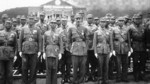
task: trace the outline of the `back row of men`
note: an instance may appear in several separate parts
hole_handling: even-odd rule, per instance
[[[110,15],[100,18],[96,17],[94,18],[92,14],[88,14],[85,22],[83,19],[82,14],[71,15],[71,21],[69,22],[65,18],[58,20],[53,19],[48,23],[44,20],[45,16],[42,12],[40,15],[40,20],[37,22],[34,17],[30,14],[27,19],[25,16],[20,17],[21,23],[18,27],[17,25],[17,19],[10,20],[7,14],[2,15],[2,20],[3,24],[0,25],[0,30],[1,28],[0,35],[0,84],[12,84],[13,59],[14,61],[20,56],[22,60],[21,65],[22,63],[22,84],[35,84],[36,82],[37,63],[39,58],[43,57],[46,61],[46,84],[57,84],[57,72],[60,67],[62,74],[62,83],[66,82],[70,82],[70,77],[71,65],[73,68],[73,79],[71,83],[76,84],[80,84],[85,82],[91,79],[95,80],[97,78],[98,83],[101,78],[102,78],[101,84],[109,84],[108,79],[112,77],[114,68],[113,63],[115,63],[117,73],[116,78],[116,82],[128,82],[127,74],[128,72],[128,57],[132,56],[133,60],[133,74],[136,82],[137,81],[145,79],[145,65],[147,58],[149,54],[150,44],[149,33],[150,35],[150,19],[143,23],[143,18],[141,14],[137,14],[133,15],[132,19],[125,17],[121,17],[115,18],[114,16]],[[112,62],[109,66],[109,62]]]

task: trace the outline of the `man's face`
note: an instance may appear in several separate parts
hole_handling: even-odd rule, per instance
[[[110,19],[110,23],[113,24],[115,23],[115,19]]]
[[[71,21],[74,21],[75,20],[74,16],[71,16]]]
[[[100,24],[102,28],[106,26],[107,22],[105,21],[101,21]]]
[[[55,29],[57,25],[55,22],[51,22],[50,26],[51,24],[51,29]]]
[[[134,18],[133,20],[135,24],[141,24],[142,23],[142,19],[140,18]]]
[[[17,21],[13,21],[13,26],[16,26],[17,25]]]
[[[7,18],[5,16],[3,19],[2,17],[2,21],[5,22]]]
[[[26,23],[26,19],[21,19],[21,24],[25,24]]]
[[[88,18],[87,21],[90,25],[91,24],[93,23],[93,18]]]
[[[62,23],[63,26],[67,25],[67,20],[63,20]]]
[[[40,15],[40,19],[43,20],[44,20],[45,16],[44,15]]]
[[[95,24],[99,24],[101,22],[97,19],[95,20],[94,21]]]
[[[76,20],[76,24],[79,25],[80,25],[82,21],[80,17],[77,17]]]
[[[124,24],[124,20],[119,20],[118,23],[119,26],[123,26]]]
[[[5,25],[6,29],[10,29],[12,27],[12,23],[10,22],[5,22]]]
[[[31,25],[35,24],[34,23],[34,18],[29,18],[28,24]]]
[[[61,25],[61,20],[57,20],[57,25]]]

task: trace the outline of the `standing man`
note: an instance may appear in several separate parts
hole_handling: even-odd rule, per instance
[[[117,52],[112,54],[115,56],[116,56],[117,60],[116,59],[117,63],[117,77],[116,82],[122,82],[120,81],[127,82],[128,82],[127,78],[128,68],[128,56],[132,53],[130,52],[131,46],[130,38],[129,29],[124,25],[124,21],[125,21],[123,17],[119,17],[117,21],[118,25],[117,27],[113,29],[113,35],[114,51]]]
[[[13,61],[15,54],[16,56],[17,44],[17,37],[15,32],[11,30],[12,26],[12,22],[10,20],[6,20],[4,26],[5,24],[5,29],[1,31],[0,32],[0,84],[12,84],[13,82]]]
[[[102,83],[100,84],[108,84],[108,71],[109,67],[108,65],[109,63],[110,53],[112,53],[113,49],[113,44],[112,33],[109,29],[109,28],[106,27],[107,21],[106,23],[106,19],[104,16],[103,19],[102,17],[100,21],[101,27],[101,29],[97,30],[94,34],[93,44],[94,50],[94,52],[97,59],[98,57],[99,63],[100,73],[102,77]]]
[[[8,19],[8,15],[7,14],[3,14],[1,18],[2,20],[2,24],[0,24],[0,31],[4,29],[6,27],[4,25],[6,20]]]
[[[19,39],[19,53],[22,58],[22,70],[23,84],[36,84],[36,74],[37,60],[38,58],[41,54],[41,34],[40,30],[35,27],[34,24],[34,18],[33,16],[29,16],[28,19],[28,26],[27,26],[21,30],[21,33]],[[30,71],[29,75],[31,76],[28,76],[28,72],[30,69]]]
[[[86,71],[87,75],[86,80],[87,81],[91,79],[93,82],[95,80],[95,76],[96,74],[95,73],[98,66],[96,66],[98,62],[98,61],[94,55],[93,40],[95,30],[96,32],[98,28],[93,24],[93,15],[92,14],[88,14],[87,17],[87,25],[86,26],[88,30],[88,50],[87,54],[88,52],[87,59],[87,63],[86,68],[87,66]],[[91,68],[89,68],[89,65],[91,65]]]
[[[43,45],[44,49],[43,47],[43,54],[44,52],[43,56],[45,60],[46,58],[46,68],[47,72],[45,73],[47,73],[46,78],[46,84],[57,84],[57,71],[58,61],[58,57],[59,59],[61,58],[62,48],[62,41],[59,35],[56,31],[56,21],[54,20],[52,20],[50,26],[51,24],[51,30],[50,30],[46,32],[45,32],[44,36]]]
[[[145,28],[143,24],[142,23],[142,17],[140,15],[136,14],[133,16],[133,22],[134,22],[133,24],[129,26],[130,30],[130,33],[132,41],[133,55],[132,53],[133,59],[133,72],[135,80],[135,81],[144,80],[145,74],[145,66],[146,60],[147,58],[145,52],[146,54],[145,49],[146,51],[145,46],[145,36],[144,32]]]
[[[38,22],[35,25],[39,29],[39,28],[42,36],[42,40],[43,40],[44,33],[49,30],[49,27],[46,21],[44,20],[45,19],[45,15],[44,12],[40,13],[40,19],[39,22]],[[40,57],[38,58],[38,65],[37,68],[38,68],[38,73],[45,73],[45,70],[46,70],[46,66],[45,66],[45,60],[44,60],[42,55],[43,55],[43,51]],[[43,43],[40,43],[43,44]],[[42,41],[43,42],[43,41]],[[43,47],[42,48],[43,48]]]
[[[19,37],[22,29],[26,26],[27,26],[26,22],[26,18],[23,14],[20,19],[21,19],[21,24],[17,26],[15,32],[16,30],[17,36],[17,40],[18,46],[19,44]],[[14,64],[14,67],[17,67],[17,72],[14,74],[21,74],[22,70],[21,71],[22,67],[21,69],[22,65],[22,59],[20,55],[19,56],[19,51],[17,51],[17,58]],[[19,46],[18,47],[19,50]]]
[[[63,48],[62,59],[60,61],[62,76],[62,80],[63,78],[62,83],[69,82],[70,82],[70,78],[71,64],[71,55],[69,50],[68,39],[68,31],[69,29],[67,23],[67,19],[63,18],[62,21],[62,29],[61,27],[62,32],[60,34],[61,37],[63,42]]]
[[[76,18],[76,23],[75,27],[70,28],[68,32],[69,32],[68,35],[69,33],[68,38],[69,36],[68,40],[70,48],[70,51],[72,55],[73,72],[73,84],[79,84],[83,82],[84,82],[85,70],[86,66],[87,54],[87,43],[88,35],[87,31],[88,33],[87,27],[86,29],[83,25],[82,27],[82,22],[81,18],[82,19],[80,14],[78,14],[74,17]]]

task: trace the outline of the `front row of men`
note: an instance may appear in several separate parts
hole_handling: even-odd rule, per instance
[[[0,84],[12,84],[13,57],[17,55],[17,51],[18,49],[20,55],[22,59],[22,74],[23,84],[36,84],[36,74],[38,57],[40,57],[43,52],[43,58],[46,59],[46,84],[57,84],[57,76],[58,62],[61,58],[67,61],[72,59],[73,73],[73,77],[72,84],[79,84],[84,83],[88,73],[87,69],[87,61],[89,61],[91,55],[95,56],[98,60],[99,72],[102,79],[102,84],[108,84],[108,79],[109,61],[112,55],[116,56],[117,74],[116,81],[118,82],[122,81],[127,83],[128,63],[128,58],[133,51],[134,70],[134,74],[135,80],[139,80],[140,77],[144,76],[144,68],[146,60],[146,55],[144,58],[145,48],[144,44],[146,43],[146,39],[144,30],[145,30],[143,25],[141,21],[142,21],[142,17],[138,14],[134,15],[133,19],[134,23],[129,26],[124,24],[125,18],[120,16],[117,20],[117,24],[114,27],[107,24],[107,18],[103,16],[100,20],[100,27],[94,28],[92,24],[90,23],[90,19],[92,19],[92,15],[88,14],[88,26],[83,26],[82,18],[80,14],[76,14],[75,19],[75,23],[73,27],[67,28],[66,23],[66,19],[62,24],[62,28],[57,28],[56,21],[51,19],[50,25],[50,29],[41,35],[42,31],[34,25],[34,20],[33,16],[28,16],[28,24],[21,30],[19,38],[19,42],[17,45],[17,34],[12,29],[12,23],[9,19],[5,21],[4,25],[5,29],[0,32]],[[62,65],[63,69],[63,82],[70,79],[70,65]],[[67,67],[67,71],[65,71],[66,69]]]

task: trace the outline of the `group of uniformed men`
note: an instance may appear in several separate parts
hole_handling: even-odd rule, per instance
[[[135,81],[145,80],[145,65],[149,55],[150,51],[150,41],[149,37],[150,33],[150,13],[148,14],[149,16],[144,23],[142,13],[134,14],[132,18],[125,16],[116,18],[112,15],[108,14],[104,17],[99,18],[95,17],[91,14],[87,14],[85,19],[83,13],[78,13],[75,15],[71,15],[71,20],[69,21],[65,18],[53,19],[49,22],[45,21],[45,14],[41,13],[38,21],[33,15],[29,15],[27,18],[23,15],[20,17],[10,19],[7,14],[2,14],[2,23],[0,26],[0,84],[12,84],[13,68],[13,64],[15,64],[19,67],[17,71],[21,71],[22,75],[22,84],[36,84],[36,74],[38,69],[42,71],[46,65],[46,84],[57,84],[57,72],[61,70],[62,76],[62,83],[68,82],[74,84],[81,84],[90,80],[94,81],[97,80],[100,84],[99,80],[102,79],[101,84],[109,84],[108,79],[114,79],[114,68],[116,71],[116,82],[128,82],[127,73],[128,75],[128,69],[129,57],[133,57],[133,74]],[[71,80],[71,75],[70,73],[72,69],[73,67],[73,80]],[[47,61],[43,64],[37,62],[42,60],[43,63],[45,59]]]

